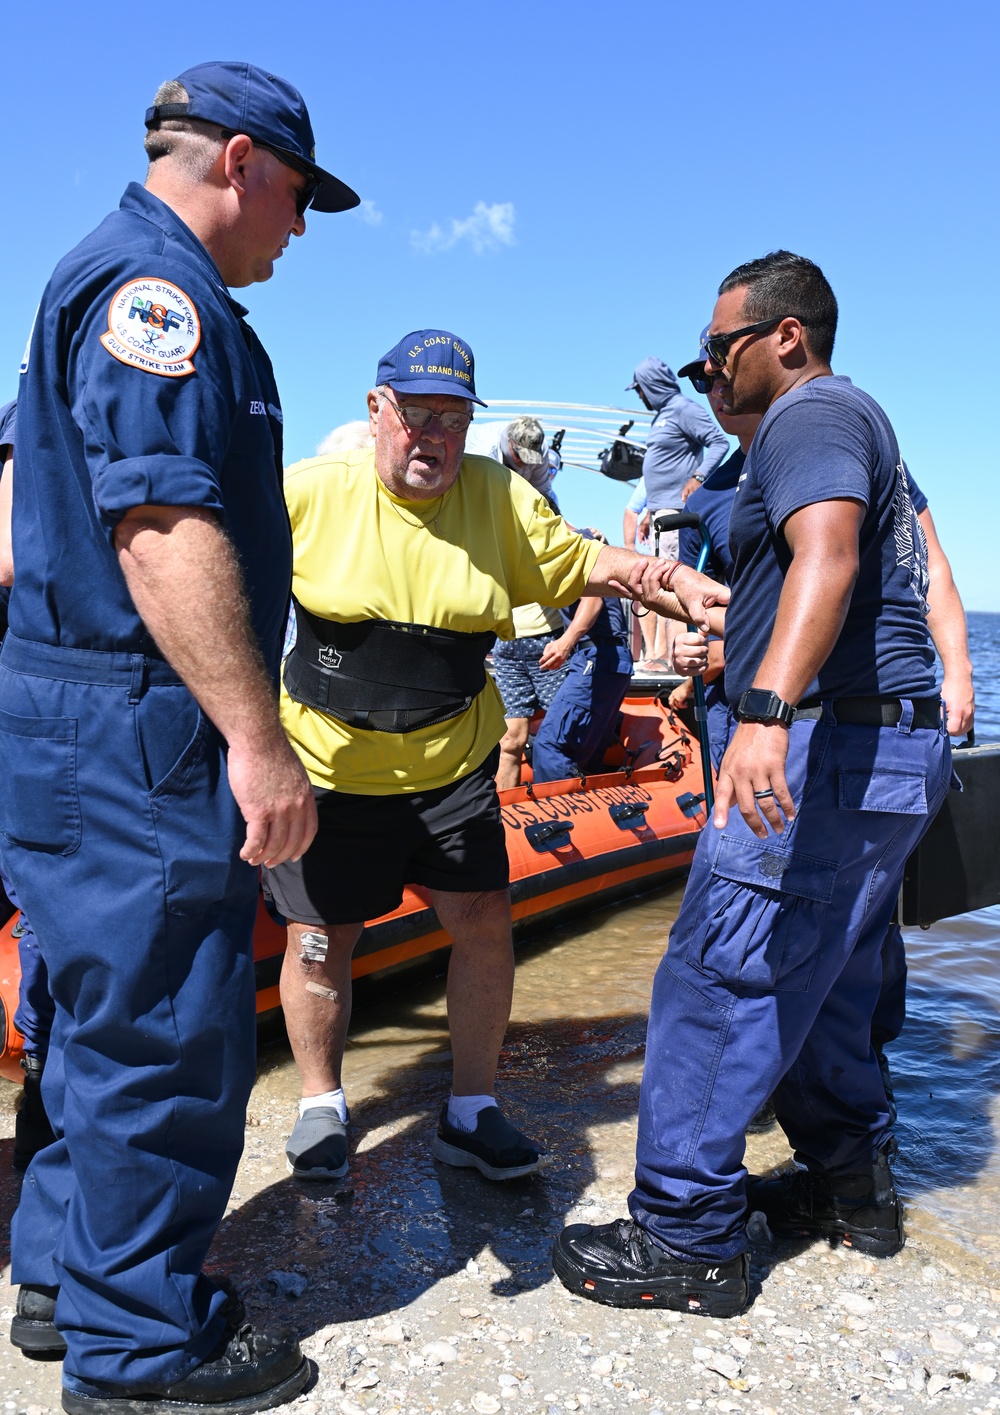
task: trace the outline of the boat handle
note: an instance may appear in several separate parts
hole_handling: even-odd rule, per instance
[[[684,815],[690,818],[700,813],[702,805],[705,801],[705,793],[696,794],[690,792],[686,792],[676,798],[676,803]]]
[[[647,804],[632,802],[621,802],[612,805],[609,809],[609,814],[612,821],[622,830],[632,829],[636,826],[646,826],[645,815],[648,808]]]
[[[574,828],[573,824],[567,821],[557,822],[537,822],[525,828],[525,837],[535,850],[541,852],[557,850],[570,843],[568,837]]]

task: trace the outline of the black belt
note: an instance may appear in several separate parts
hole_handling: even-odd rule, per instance
[[[897,726],[904,712],[900,698],[885,698],[877,696],[861,696],[831,700],[830,705],[839,725],[859,725],[883,727]],[[936,697],[909,699],[913,708],[913,728],[938,729],[941,725],[941,699]],[[793,721],[822,719],[824,712],[823,703],[804,703],[795,709]]]

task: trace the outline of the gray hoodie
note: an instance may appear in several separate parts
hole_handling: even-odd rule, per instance
[[[643,360],[636,369],[632,386],[641,390],[655,414],[647,440],[647,448],[643,462],[643,477],[647,492],[647,504],[653,510],[681,507],[681,490],[696,470],[704,477],[710,474],[730,453],[729,441],[708,411],[681,394],[677,377],[663,361],[653,356]]]

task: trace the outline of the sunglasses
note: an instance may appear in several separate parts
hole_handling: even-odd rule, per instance
[[[452,433],[466,432],[473,419],[473,414],[465,410],[449,410],[439,414],[424,405],[399,404],[383,393],[383,400],[392,406],[405,426],[412,430],[422,430],[435,418],[439,421],[445,432]]]
[[[750,334],[760,333],[773,328],[788,316],[781,316],[752,324],[725,334],[709,335],[704,342],[704,349],[708,359],[721,369],[725,367],[730,347],[737,339]]]
[[[700,394],[707,395],[713,386],[715,381],[714,377],[696,376],[689,375],[689,379],[695,391]]]
[[[251,137],[254,146],[269,152],[285,165],[306,178],[305,185],[296,191],[295,198],[297,216],[301,218],[312,203],[321,185],[321,181],[305,163],[286,151],[263,141]],[[234,131],[222,129],[222,135],[227,141],[239,135]]]

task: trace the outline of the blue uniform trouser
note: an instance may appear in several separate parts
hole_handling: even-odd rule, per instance
[[[714,683],[707,686],[706,695],[707,722],[710,756],[717,774],[734,724],[734,718],[720,683]]]
[[[222,1293],[200,1270],[225,1208],[243,1145],[246,1106],[255,1067],[252,932],[256,898],[255,873],[237,857],[244,830],[227,778],[222,740],[176,677],[161,660],[24,643],[7,636],[0,658],[0,839],[3,861],[40,941],[56,1011],[41,1090],[57,1141],[34,1158],[27,1172],[12,1232],[12,1282],[59,1286],[55,1323],[68,1341],[63,1382],[80,1390],[80,1382],[168,1383],[203,1361],[223,1333]]]
[[[535,737],[532,749],[532,769],[535,782],[547,782],[599,771],[623,700],[631,682],[631,672],[608,672],[596,666],[594,655],[579,650],[572,656],[566,678],[553,699]]]
[[[45,1058],[55,1010],[49,989],[47,969],[37,940],[23,910],[18,923],[18,945],[20,972],[19,1003],[14,1019],[15,1026],[24,1038],[24,1051],[29,1054]],[[11,903],[17,909],[21,908],[13,883],[0,867],[0,880]]]
[[[787,778],[798,815],[782,835],[755,838],[734,806],[722,831],[709,823],[702,832],[679,915],[654,983],[640,1101],[636,1185],[628,1203],[634,1218],[682,1260],[727,1260],[745,1250],[745,1126],[769,1095],[798,1160],[811,1168],[845,1172],[866,1170],[888,1131],[889,1116],[869,1030],[882,979],[881,951],[907,859],[943,798],[950,780],[950,745],[943,730],[909,730],[910,704],[904,703],[904,719],[896,729],[836,724],[829,706],[822,721],[798,721],[789,730]]]
[[[873,1046],[880,1049],[899,1036],[906,1018],[906,995],[907,969],[904,940],[899,924],[893,921],[888,928],[883,942],[881,958],[882,974],[882,985],[871,1023],[871,1037]]]

